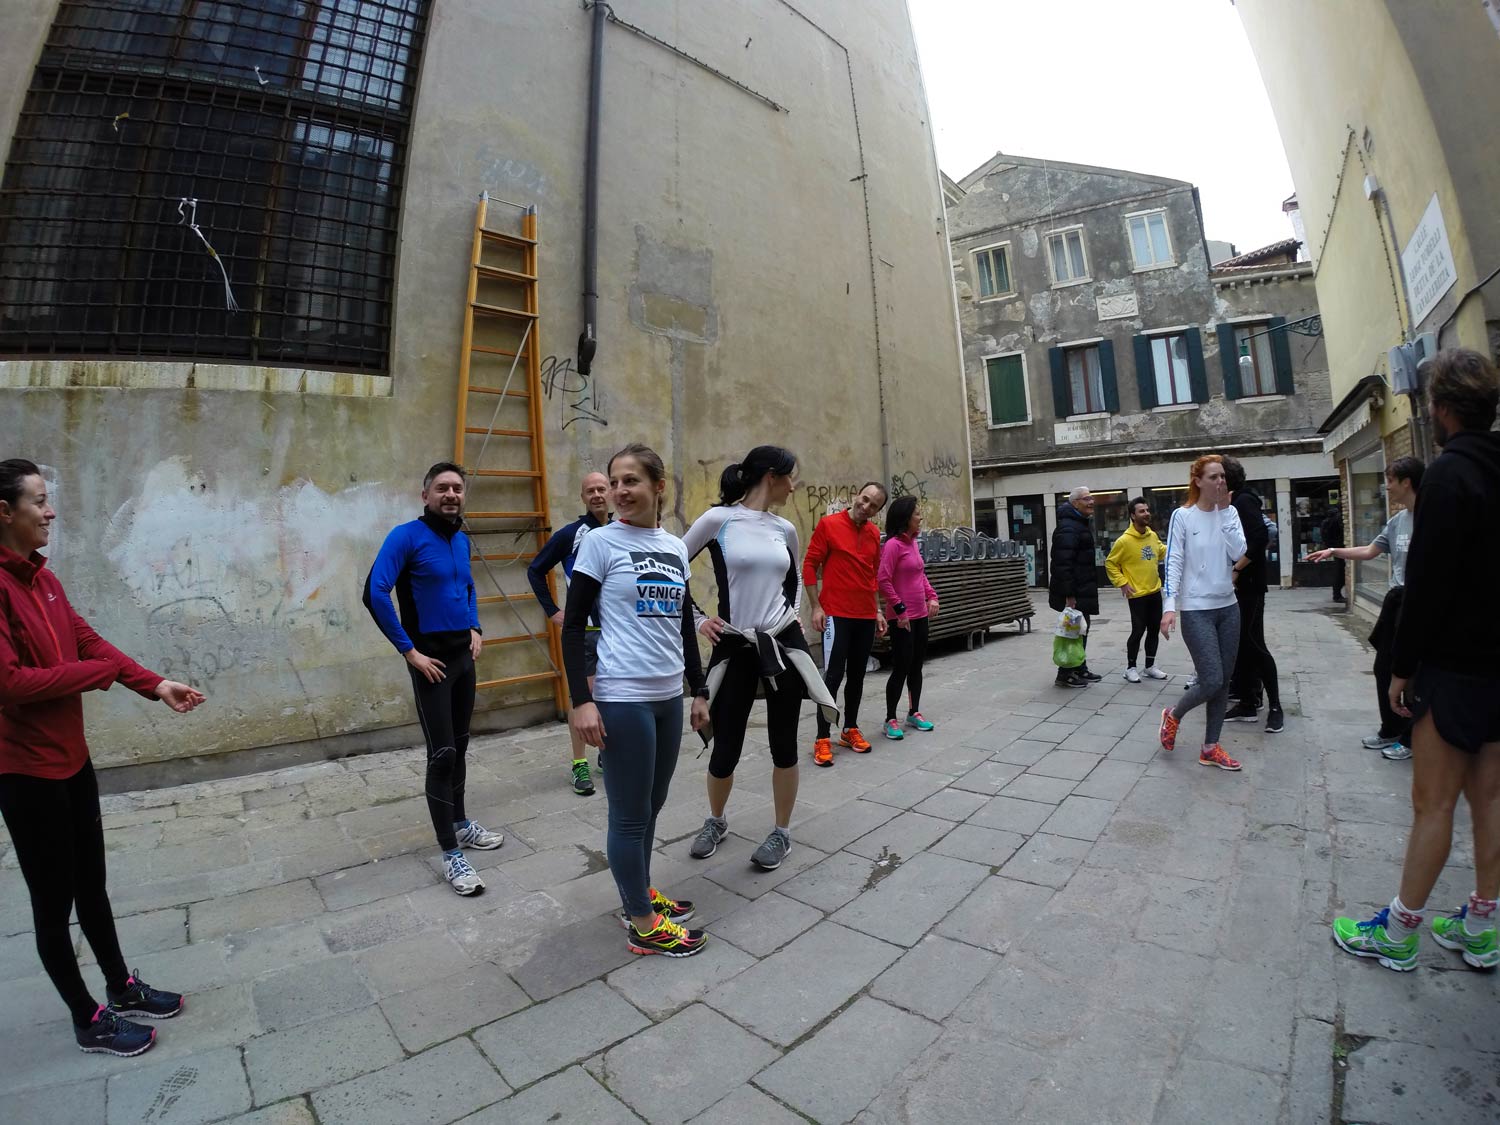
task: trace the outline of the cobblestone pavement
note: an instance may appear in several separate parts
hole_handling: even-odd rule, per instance
[[[1166,686],[1120,681],[1126,615],[1113,604],[1090,645],[1104,682],[1082,692],[1051,687],[1050,636],[997,631],[979,652],[943,651],[930,662],[924,710],[938,730],[804,771],[792,853],[780,871],[757,872],[747,858],[771,823],[764,726],[754,729],[730,808],[732,834],[708,862],[687,857],[702,816],[704,759],[685,754],[660,830],[655,882],[698,905],[712,942],[696,959],[631,958],[612,913],[619,905],[603,856],[604,797],[578,798],[567,787],[560,725],[480,740],[470,752],[469,812],[509,837],[499,852],[470,853],[490,886],[480,899],[460,900],[441,882],[422,797],[422,753],[408,750],[106,799],[112,894],[127,955],[148,981],[191,994],[149,1055],[129,1060],[80,1054],[32,946],[27,898],[7,843],[0,836],[0,1118],[16,1122],[196,1123],[619,1122],[1159,1122],[1164,1123],[1491,1122],[1500,1117],[1500,1036],[1495,984],[1428,940],[1419,971],[1400,975],[1338,953],[1326,926],[1336,911],[1366,915],[1392,895],[1409,820],[1408,767],[1358,748],[1374,714],[1370,659],[1355,626],[1329,614],[1325,592],[1273,593],[1267,614],[1290,717],[1281,736],[1231,724],[1225,744],[1246,763],[1240,776],[1196,766],[1201,712],[1184,721],[1183,750],[1168,758],[1154,744],[1160,706],[1179,694],[1186,656],[1178,641],[1163,647]],[[1434,905],[1456,903],[1473,887],[1467,811]],[[872,721],[884,678],[871,677]]]

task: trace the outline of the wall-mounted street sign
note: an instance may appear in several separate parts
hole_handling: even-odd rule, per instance
[[[1402,265],[1406,277],[1411,307],[1411,321],[1413,328],[1420,324],[1457,280],[1457,273],[1438,197],[1435,192],[1402,255]]]

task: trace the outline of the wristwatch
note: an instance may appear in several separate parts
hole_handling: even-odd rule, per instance
[[[902,602],[898,602],[893,605],[892,608],[896,615],[903,615],[906,611],[906,605]]]

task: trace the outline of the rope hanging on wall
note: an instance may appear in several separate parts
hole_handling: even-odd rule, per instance
[[[187,225],[203,243],[209,255],[218,266],[223,277],[226,305],[227,310],[231,312],[239,312],[239,307],[234,297],[228,273],[223,261],[206,238],[196,222],[196,210],[198,202],[196,198],[183,197],[179,200],[178,211],[181,221],[180,225]]]

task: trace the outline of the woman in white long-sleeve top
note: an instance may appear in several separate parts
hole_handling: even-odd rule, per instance
[[[1198,705],[1206,704],[1206,729],[1198,764],[1238,772],[1242,766],[1218,745],[1227,706],[1228,687],[1238,647],[1240,622],[1234,587],[1236,573],[1248,564],[1245,531],[1231,502],[1221,457],[1207,454],[1193,463],[1187,501],[1172,517],[1168,536],[1162,636],[1168,639],[1181,613],[1182,636],[1194,662],[1196,682],[1174,707],[1163,710],[1159,738],[1164,751],[1172,752],[1181,718]]]

